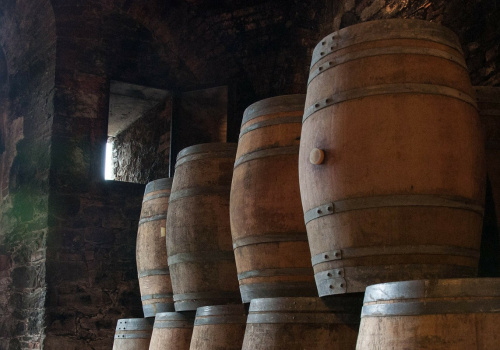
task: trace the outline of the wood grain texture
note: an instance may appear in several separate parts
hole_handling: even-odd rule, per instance
[[[160,179],[151,182],[147,185],[141,209],[141,213],[137,236],[136,255],[137,268],[139,277],[139,285],[141,294],[144,313],[145,317],[153,317],[157,312],[174,311],[171,280],[168,269],[167,254],[165,241],[166,229],[166,217],[168,209],[168,204],[172,183],[172,179]]]
[[[204,144],[187,148],[179,153],[173,183],[167,219],[167,247],[169,266],[171,274],[175,307],[176,311],[196,310],[197,307],[240,302],[234,254],[232,250],[229,216],[229,195],[236,144]]]
[[[339,299],[339,303],[333,308],[328,308],[320,298],[270,298],[268,299],[253,299],[251,303],[247,323],[242,350],[292,350],[315,349],[349,350],[355,348],[359,324],[359,304],[358,300]]]
[[[452,199],[457,202],[482,207],[484,200],[485,168],[483,140],[472,88],[462,55],[451,32],[434,24],[416,20],[383,20],[345,28],[322,40],[315,51],[325,42],[332,46],[311,66],[311,74],[322,65],[326,67],[310,81],[304,110],[316,110],[303,122],[299,159],[299,175],[301,196],[304,213],[321,205],[352,199],[411,196],[418,202],[423,196]],[[388,247],[393,248],[422,247],[420,252],[410,248],[407,253],[364,254],[315,264],[314,274],[344,268],[345,292],[360,292],[369,284],[415,278],[475,276],[477,268],[482,220],[482,215],[472,210],[435,205],[424,205],[410,202],[403,205],[390,205],[352,210],[315,219],[306,224],[312,257],[325,252],[347,249]],[[310,152],[316,148],[323,150],[326,155],[322,164],[314,165],[309,162]],[[435,246],[451,252],[429,254],[425,246]],[[340,93],[357,97],[328,105],[329,101],[338,99]],[[452,252],[454,248],[470,250],[470,254]],[[390,85],[392,92],[369,94],[375,90],[387,90]],[[345,60],[344,55],[357,54],[355,59]],[[372,55],[372,50],[377,50],[378,54]]]
[[[477,279],[416,281],[381,284],[368,287],[366,293],[369,295],[385,288],[383,295],[378,294],[369,300],[365,299],[363,310],[367,307],[380,307],[385,308],[374,314],[362,316],[356,350],[383,350],[399,349],[414,350],[443,350],[447,349],[462,350],[475,350],[498,349],[500,338],[498,331],[500,296],[499,292],[500,279]],[[389,290],[397,290],[397,294],[384,293]],[[461,305],[455,306],[459,303],[464,303],[465,307]],[[396,308],[401,308],[399,313]]]
[[[302,213],[298,180],[298,148],[305,95],[286,95],[266,99],[252,104],[245,112],[240,135],[231,189],[230,212],[233,243],[243,302],[250,302],[252,298],[258,298],[284,296],[316,296],[309,250]]]
[[[151,338],[151,342],[149,350],[189,350],[193,330],[194,316],[193,312],[188,313],[166,312],[164,313],[158,313],[156,317]]]
[[[243,304],[233,305],[213,306],[198,308],[190,346],[190,350],[241,350],[246,324],[246,314]]]

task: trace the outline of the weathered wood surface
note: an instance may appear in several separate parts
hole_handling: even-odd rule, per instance
[[[167,254],[165,242],[166,230],[166,217],[168,209],[168,204],[172,182],[172,178],[165,178],[153,181],[147,184],[142,205],[137,237],[136,254],[136,259],[142,303],[145,317],[154,317],[157,312],[161,312],[174,311],[173,299],[171,282],[167,259]]]
[[[388,281],[427,278],[475,276],[478,262],[484,198],[485,162],[483,140],[473,91],[458,40],[452,32],[437,24],[424,21],[399,19],[369,22],[345,28],[323,39],[314,50],[302,129],[299,159],[300,190],[319,296],[363,291],[367,285]],[[311,164],[310,155],[317,155],[318,149],[324,152],[324,160],[319,164]]]
[[[194,322],[194,313],[192,312],[185,313],[171,312],[167,312],[163,313],[157,313],[155,320],[149,350],[189,350]]]
[[[318,350],[322,349],[341,350],[354,350],[356,343],[360,318],[361,300],[358,296],[354,297],[340,296],[333,305],[327,305],[319,298],[275,298],[255,299],[250,303],[250,307],[242,350],[301,350],[305,349]]]
[[[243,302],[248,303],[254,298],[297,296],[318,296],[315,288],[307,236],[302,214],[298,178],[298,152],[305,95],[286,95],[266,99],[250,105],[245,111],[242,123],[232,183],[230,204],[231,230],[241,292]]]
[[[241,350],[246,324],[247,317],[244,306],[240,303],[235,305],[208,306],[197,309],[194,327],[191,341],[190,350]]]
[[[499,348],[500,338],[498,327],[500,320],[500,279],[487,278],[481,279],[464,279],[424,280],[379,284],[367,287],[356,350],[389,349],[426,350],[487,350]]]
[[[236,144],[215,143],[192,146],[181,151],[178,156],[167,217],[167,243],[168,263],[171,275],[175,307],[176,311],[196,310],[199,306],[218,305],[241,302],[238,285],[235,261],[232,246],[229,217],[229,197]]]

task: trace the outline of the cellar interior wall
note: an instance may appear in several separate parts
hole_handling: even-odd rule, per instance
[[[217,86],[227,86],[227,141],[237,142],[243,110],[253,102],[271,96],[306,92],[311,51],[319,40],[334,30],[368,20],[387,18],[417,18],[442,23],[459,35],[473,85],[498,86],[500,82],[498,51],[500,40],[500,9],[497,1],[477,0],[433,0],[397,1],[393,0],[231,1],[178,0],[174,1],[103,0],[9,0],[0,2],[0,102],[1,213],[0,230],[0,310],[0,349],[110,349],[113,341],[114,327],[118,318],[141,317],[141,310],[135,263],[135,240],[144,185],[153,175],[148,175],[159,152],[166,152],[165,134],[159,134],[158,148],[120,182],[103,180],[104,150],[107,138],[110,81],[115,80],[171,91],[175,94]],[[496,177],[491,175],[490,207],[500,202]],[[490,169],[500,169],[500,158],[491,156],[488,160]],[[497,229],[495,209],[489,219],[490,234]],[[150,123],[166,121],[169,117],[159,111]],[[491,268],[497,259],[484,263]],[[150,131],[137,132],[146,138]]]

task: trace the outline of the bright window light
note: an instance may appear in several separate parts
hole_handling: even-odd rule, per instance
[[[112,156],[113,150],[113,146],[111,142],[107,142],[106,146],[105,159],[105,180],[113,180],[116,178],[114,177],[113,160]]]

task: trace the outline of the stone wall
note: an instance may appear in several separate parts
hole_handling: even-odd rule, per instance
[[[500,25],[498,19],[500,15],[500,6],[497,1],[483,0],[467,0],[463,1],[435,0],[343,0],[334,2],[333,20],[324,27],[323,34],[327,35],[331,32],[350,25],[371,20],[393,18],[415,18],[440,23],[454,31],[459,37],[470,73],[473,85],[484,85],[491,86],[500,84],[500,72],[498,68]]]
[[[425,0],[405,1],[385,0],[247,1],[241,0],[212,2],[201,0],[156,1],[124,0],[8,0],[0,2],[0,44],[6,60],[0,59],[0,72],[7,72],[7,81],[0,80],[0,101],[9,100],[0,106],[2,132],[0,139],[1,174],[0,269],[0,349],[39,349],[45,332],[44,349],[110,349],[117,318],[141,316],[135,265],[135,242],[143,185],[107,182],[102,179],[107,128],[109,81],[115,80],[180,92],[215,86],[228,86],[228,141],[237,140],[243,110],[251,103],[270,96],[305,92],[312,49],[322,37],[341,27],[371,19],[397,17],[421,18],[442,23],[459,34],[474,85],[499,85],[500,73],[498,66],[498,44],[500,36],[499,8],[495,0]]]
[[[51,200],[50,234],[48,240],[47,282],[48,286],[45,349],[82,349],[107,350],[111,349],[117,318],[143,317],[141,300],[139,294],[135,256],[135,244],[144,185],[107,181],[86,194],[78,192],[52,195]]]
[[[41,349],[44,333],[44,308],[46,288],[45,273],[48,200],[50,139],[53,116],[53,106],[52,99],[54,87],[55,57],[55,30],[54,15],[48,0],[1,1],[0,4],[0,84],[0,122],[3,145],[0,154],[0,193],[0,349]]]
[[[112,139],[113,149],[114,174],[116,181],[121,181],[145,184],[156,179],[168,177],[169,173],[170,139],[170,129],[172,109],[172,98],[169,96],[161,103],[152,109],[125,130]]]

